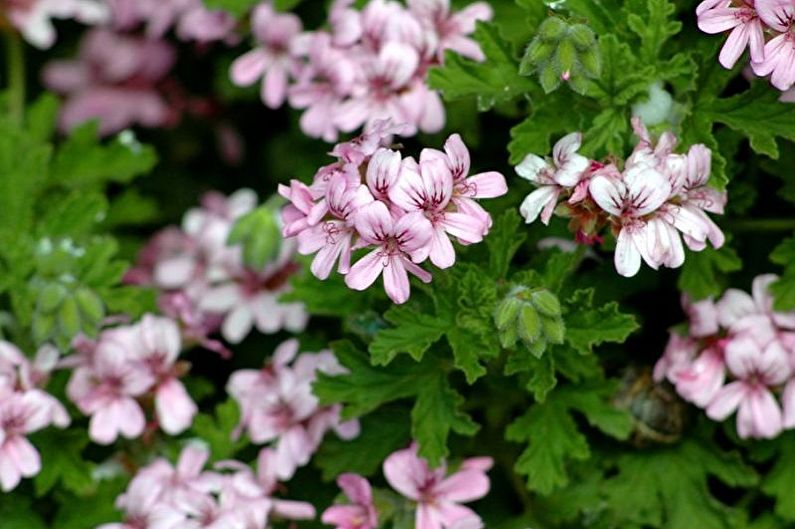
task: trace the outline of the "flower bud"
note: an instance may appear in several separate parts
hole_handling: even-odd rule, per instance
[[[503,330],[511,326],[516,319],[522,307],[522,302],[515,297],[509,296],[499,303],[496,309],[494,318],[498,329]]]
[[[80,312],[76,301],[74,297],[67,297],[61,305],[58,314],[58,325],[62,336],[70,339],[80,332],[81,324]]]
[[[104,305],[100,297],[90,289],[86,288],[79,288],[75,293],[75,299],[81,315],[87,320],[93,324],[97,324],[105,317]]]
[[[601,73],[601,58],[598,49],[595,45],[594,47],[584,50],[580,53],[578,57],[583,70],[586,75],[591,78],[598,78]]]
[[[596,37],[592,30],[587,26],[583,24],[575,24],[570,27],[567,37],[579,51],[584,51],[593,48],[596,44]]]
[[[536,71],[538,65],[549,60],[552,56],[556,47],[554,43],[546,42],[535,38],[528,46],[520,64],[519,74],[524,75],[529,75]]]
[[[62,284],[55,282],[51,283],[48,283],[39,293],[37,301],[37,310],[42,313],[48,314],[54,312],[61,304],[68,294],[68,290]]]
[[[227,240],[227,244],[242,244],[244,263],[253,269],[260,269],[268,262],[276,258],[279,252],[281,244],[281,229],[275,213],[272,209],[266,206],[261,206],[238,220],[232,229]]]
[[[520,338],[527,344],[531,344],[539,338],[541,331],[541,320],[535,308],[529,304],[525,304],[522,308],[521,312],[519,316],[517,329]]]
[[[577,61],[577,51],[572,41],[567,39],[560,42],[556,51],[555,60],[557,70],[562,77],[565,72],[571,72],[574,68]]]
[[[531,298],[533,304],[538,311],[542,314],[549,317],[556,317],[561,315],[561,306],[556,296],[546,289],[538,290],[532,293]]]
[[[541,70],[539,78],[539,82],[546,93],[550,93],[559,87],[561,80],[560,74],[554,63],[550,62],[543,68]]]
[[[557,41],[564,37],[569,29],[568,25],[565,21],[558,17],[553,16],[546,19],[540,26],[538,30],[538,38],[546,41],[553,42]]]
[[[563,343],[565,331],[565,325],[561,317],[542,317],[541,322],[545,337],[549,342],[557,344]]]

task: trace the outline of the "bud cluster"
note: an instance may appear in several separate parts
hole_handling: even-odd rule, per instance
[[[536,74],[542,87],[547,94],[559,87],[562,81],[567,82],[572,89],[579,93],[585,93],[589,79],[598,78],[601,70],[601,62],[596,39],[592,30],[584,24],[570,24],[558,17],[552,16],[542,23],[535,38],[529,44],[520,65],[520,74],[529,76]]]
[[[516,286],[509,293],[498,305],[495,314],[495,322],[497,326],[501,343],[504,348],[512,348],[520,339],[528,347],[533,355],[537,357],[541,356],[549,343],[558,344],[563,342],[565,327],[561,314],[561,306],[556,296],[548,290],[541,288],[530,288],[523,286]]]

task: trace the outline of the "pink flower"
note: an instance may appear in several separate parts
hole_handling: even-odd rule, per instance
[[[151,39],[161,39],[173,27],[181,40],[193,40],[203,43],[219,40],[230,42],[236,42],[233,32],[236,24],[235,18],[220,9],[212,11],[205,8],[201,0],[110,0],[113,17],[113,24],[116,29],[125,31],[133,29],[141,24],[145,25],[146,36]]]
[[[232,271],[229,279],[209,286],[204,293],[200,295],[198,305],[201,310],[209,313],[224,314],[221,332],[225,339],[231,343],[239,343],[248,335],[254,326],[262,333],[272,334],[284,328],[296,332],[304,329],[309,316],[302,303],[281,303],[278,298],[289,289],[287,281],[297,267],[292,260],[294,244],[286,243],[281,247],[280,257],[259,272],[242,267]]]
[[[78,58],[70,61],[50,61],[43,71],[44,84],[50,89],[65,95],[67,99],[60,116],[60,125],[63,130],[69,130],[88,120],[98,119],[100,123],[99,132],[104,135],[112,134],[132,125],[141,125],[147,127],[160,127],[175,120],[175,114],[157,86],[168,74],[175,60],[174,48],[162,41],[143,39],[117,34],[105,29],[95,29],[88,32],[81,43]]]
[[[193,418],[199,410],[178,378],[178,372],[175,368],[175,363],[181,350],[181,341],[179,329],[173,320],[146,314],[138,325],[139,343],[136,356],[155,381],[155,409],[160,427],[167,433],[171,435],[179,434],[192,424]]]
[[[0,487],[3,491],[7,492],[15,488],[23,477],[32,477],[39,473],[41,466],[39,454],[32,444],[28,441],[26,435],[42,429],[53,423],[53,419],[51,403],[45,398],[43,392],[36,391],[5,393],[0,400]]]
[[[298,252],[304,255],[316,254],[311,265],[311,272],[320,279],[327,279],[335,263],[339,260],[338,272],[346,274],[350,268],[352,242],[355,234],[354,221],[356,212],[365,205],[374,201],[369,189],[357,182],[351,182],[344,174],[333,177],[326,191],[326,203],[328,211],[327,220],[323,220],[298,234]],[[383,172],[378,171],[379,163],[375,155],[367,170],[367,179],[388,178],[389,169]],[[393,171],[395,178],[399,171],[399,153],[397,169]]]
[[[287,95],[289,77],[295,60],[290,50],[291,42],[301,31],[301,20],[293,14],[282,14],[275,12],[269,3],[261,3],[254,10],[252,17],[252,30],[260,46],[257,47],[235,60],[231,68],[231,81],[240,86],[249,86],[262,79],[261,98],[269,108],[276,108],[282,105]]]
[[[444,58],[444,52],[449,49],[463,56],[478,61],[483,61],[485,57],[478,43],[468,36],[475,31],[476,21],[489,21],[494,13],[488,3],[482,2],[471,4],[458,13],[450,13],[450,0],[407,0],[408,7],[419,19],[424,26],[435,32],[437,43],[437,60],[442,62]]]
[[[358,435],[358,423],[351,423],[346,427],[339,423],[338,409],[320,407],[317,399],[312,392],[312,385],[318,371],[330,374],[339,374],[345,372],[331,352],[323,352],[315,354],[305,353],[298,355],[298,342],[294,339],[283,343],[275,350],[272,360],[263,368],[259,370],[244,369],[233,373],[227,385],[227,391],[241,407],[241,421],[237,429],[244,429],[255,444],[273,443],[274,447],[268,459],[269,470],[277,479],[289,479],[298,467],[305,465],[319,446],[326,432],[335,428],[342,438],[352,438]]]
[[[348,55],[332,46],[331,37],[324,33],[316,33],[312,38],[308,54],[309,64],[299,72],[295,84],[289,88],[289,102],[295,108],[306,109],[300,120],[301,130],[310,137],[318,137],[330,143],[338,138],[338,130],[334,122],[335,113],[341,101],[352,90],[357,72],[355,64]]]
[[[349,132],[376,120],[389,119],[397,123],[406,123],[412,128],[407,133],[416,134],[417,116],[423,105],[422,101],[416,102],[421,105],[410,107],[407,103],[411,96],[410,82],[413,78],[419,65],[420,58],[416,49],[407,44],[392,41],[385,44],[377,54],[364,58],[361,65],[363,77],[363,89],[358,91],[339,105],[334,121],[341,131]]]
[[[527,223],[532,223],[540,215],[543,223],[548,224],[556,205],[562,189],[576,186],[590,167],[590,161],[582,155],[576,154],[582,143],[582,133],[571,133],[560,139],[554,146],[552,163],[534,154],[528,154],[516,168],[517,174],[535,184],[538,188],[527,196],[520,207],[520,211]]]
[[[666,260],[670,250],[665,243],[672,239],[663,239],[658,229],[666,234],[664,226],[647,221],[644,217],[656,211],[670,196],[671,188],[666,178],[659,172],[644,165],[635,165],[624,172],[621,180],[600,175],[593,176],[589,185],[589,192],[598,206],[608,213],[616,217],[618,231],[615,259],[616,270],[625,277],[634,276],[639,270],[642,257],[652,268],[656,268]]]
[[[453,191],[451,201],[461,212],[465,212],[469,215],[479,217],[484,228],[483,237],[487,234],[491,226],[491,217],[474,199],[494,198],[504,195],[508,192],[507,184],[503,175],[495,171],[491,171],[469,175],[471,161],[468,149],[458,134],[452,134],[446,141],[444,145],[444,152],[433,149],[424,149],[421,154],[421,159],[439,158],[443,160],[453,177]]]
[[[692,337],[704,337],[717,334],[719,329],[718,314],[717,308],[712,298],[708,298],[694,302],[690,300],[686,294],[683,294],[681,300],[682,305],[689,318],[689,332]]]
[[[779,278],[773,274],[764,274],[756,277],[753,282],[752,291],[753,296],[737,289],[729,289],[717,303],[718,315],[721,325],[735,332],[750,330],[758,336],[763,330],[772,337],[774,326],[790,330],[795,330],[795,312],[783,313],[773,311],[773,297],[769,290],[770,284]]]
[[[322,515],[322,523],[332,525],[340,529],[376,529],[378,525],[377,513],[373,501],[371,486],[365,478],[355,474],[347,473],[338,476],[337,483],[352,503],[345,505],[335,505],[328,508]]]
[[[389,195],[392,202],[403,210],[409,212],[422,212],[429,221],[433,229],[429,253],[430,261],[440,268],[448,268],[455,263],[455,251],[448,235],[452,235],[467,243],[476,243],[482,241],[482,235],[488,228],[482,224],[482,217],[466,214],[449,207],[453,190],[453,177],[444,160],[434,157],[421,157],[419,165],[411,157],[403,160],[400,177],[390,190]]]
[[[89,427],[89,437],[99,444],[111,444],[120,435],[130,439],[142,435],[145,425],[144,413],[135,398],[144,394],[152,387],[154,380],[151,376],[136,359],[133,353],[137,339],[134,327],[105,330],[100,337],[100,341],[88,363],[75,369],[67,387],[67,394],[83,413],[91,416]]]
[[[5,15],[10,21],[22,34],[29,43],[41,49],[49,48],[55,43],[56,33],[51,18],[66,19],[72,18],[85,24],[99,24],[108,20],[109,13],[107,7],[103,2],[96,0],[27,0],[6,2],[4,6]]]
[[[722,346],[714,346],[704,350],[698,357],[687,366],[677,371],[673,381],[680,396],[686,400],[698,406],[703,408],[709,405],[724,385],[726,374],[726,365]]]
[[[407,272],[411,273],[426,283],[431,280],[431,275],[415,264],[426,259],[430,251],[430,245],[434,230],[427,218],[420,212],[409,213],[395,220],[382,202],[374,202],[360,209],[355,219],[355,226],[361,238],[359,245],[369,244],[377,247],[352,266],[345,279],[346,285],[355,290],[363,290],[369,287],[382,273],[385,290],[391,299],[398,304],[405,302],[411,293]]]
[[[762,345],[752,337],[744,336],[733,340],[726,346],[726,364],[731,372],[738,379],[719,390],[707,407],[707,415],[714,420],[723,421],[737,409],[737,431],[741,438],[773,438],[782,431],[782,411],[773,394],[771,388],[782,384],[790,377],[791,371],[787,354],[777,340]]]
[[[488,493],[490,485],[486,472],[491,466],[491,458],[478,458],[465,460],[460,470],[447,477],[445,466],[431,470],[426,461],[418,457],[416,443],[409,448],[398,451],[389,456],[384,463],[383,470],[388,483],[403,496],[417,502],[415,525],[416,529],[449,529],[464,519],[479,518],[472,510],[459,504],[480,499]]]
[[[795,82],[795,70],[792,66],[795,62],[795,37],[792,32],[793,22],[795,18],[795,4],[788,0],[756,0],[756,7],[759,17],[770,29],[781,33],[767,42],[764,47],[764,59],[755,59],[751,64],[755,73],[760,76],[771,74],[770,82],[778,89],[784,91],[789,89]]]
[[[753,0],[740,0],[738,6],[734,7],[730,0],[715,2],[715,0],[704,0],[697,9],[698,25],[703,32],[714,34],[732,30],[719,55],[719,63],[729,70],[734,66],[746,47],[750,46],[751,60],[758,63],[765,59],[765,46],[763,26],[755,9]]]

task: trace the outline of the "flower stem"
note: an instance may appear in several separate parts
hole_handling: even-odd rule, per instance
[[[26,86],[24,62],[24,49],[22,41],[18,33],[12,30],[8,29],[4,32],[6,48],[7,72],[8,111],[11,118],[14,122],[21,125],[23,120],[24,114],[26,94]]]
[[[744,219],[726,222],[726,227],[733,231],[750,232],[765,232],[788,231],[795,231],[795,219],[784,218],[778,219],[773,218],[769,219]]]

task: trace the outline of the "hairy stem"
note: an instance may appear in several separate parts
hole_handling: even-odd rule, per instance
[[[26,87],[24,61],[24,47],[20,35],[10,29],[3,32],[5,37],[7,68],[8,111],[10,116],[17,124],[21,124],[24,116],[24,112],[26,95]]]

